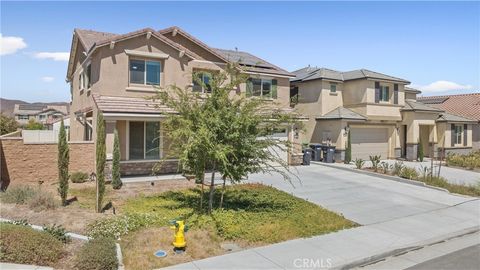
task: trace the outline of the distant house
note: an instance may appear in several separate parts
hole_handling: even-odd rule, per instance
[[[20,125],[24,125],[28,123],[30,119],[32,119],[45,125],[50,129],[51,129],[53,123],[64,117],[68,115],[68,110],[67,106],[61,105],[57,105],[19,104],[15,104],[14,110],[13,114],[15,119]]]
[[[470,94],[448,95],[439,96],[419,97],[417,99],[418,101],[431,106],[439,108],[449,113],[458,115],[475,120],[478,122],[472,125],[472,143],[473,149],[480,150],[480,93],[472,93]]]

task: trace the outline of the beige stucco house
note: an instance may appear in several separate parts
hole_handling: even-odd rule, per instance
[[[52,124],[62,118],[68,115],[68,110],[67,106],[63,105],[56,105],[34,104],[15,104],[13,113],[16,121],[21,125],[25,125],[31,120],[41,123],[45,125],[49,128],[51,128]]]
[[[209,89],[196,84],[192,78],[192,73],[199,74],[207,85],[210,73],[224,69],[228,62],[238,62],[251,77],[247,92],[247,85],[240,85],[238,89],[231,90],[234,96],[244,93],[263,98],[266,103],[290,109],[290,80],[295,75],[246,52],[212,48],[178,27],[171,27],[160,31],[148,28],[125,34],[116,34],[87,30],[74,29],[68,68],[67,79],[71,88],[70,141],[95,140],[96,120],[98,113],[102,112],[106,122],[107,159],[112,156],[114,129],[118,130],[121,148],[121,171],[123,175],[151,173],[151,168],[161,159],[167,156],[168,140],[162,130],[162,118],[170,109],[145,98],[154,95],[158,88],[165,88],[172,84],[208,94]],[[172,157],[164,163],[161,173],[174,172],[177,168],[177,161]],[[275,135],[287,139],[291,136],[290,127],[286,127]],[[289,159],[288,153],[282,153],[282,158]]]
[[[306,127],[306,133],[299,136],[299,141],[303,143],[327,143],[336,146],[336,161],[343,160],[348,139],[348,135],[350,131],[352,150],[352,158],[368,159],[370,155],[379,155],[383,158],[404,158],[408,160],[416,159],[418,147],[422,146],[426,156],[436,156],[443,149],[448,152],[463,152],[470,151],[472,147],[472,125],[475,121],[464,117],[448,113],[441,109],[425,105],[416,101],[416,96],[420,91],[407,87],[409,81],[399,78],[364,69],[344,72],[324,68],[306,67],[293,72],[297,76],[291,80],[291,98],[292,104],[301,114],[309,117]]]

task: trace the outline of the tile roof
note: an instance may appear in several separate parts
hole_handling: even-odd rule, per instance
[[[306,67],[292,72],[296,75],[296,78],[291,79],[291,81],[306,81],[318,79],[329,79],[333,80],[346,81],[367,78],[394,81],[409,84],[410,82],[406,80],[377,72],[364,69],[343,72],[325,68],[310,67]]]
[[[442,122],[440,121],[455,122],[477,122],[477,120],[475,120],[452,114],[445,112],[443,112],[436,121]]]
[[[59,105],[34,104],[15,104],[14,110],[13,114],[18,114],[35,115],[49,111],[54,110],[66,115],[68,114],[68,110],[67,106]]]
[[[432,107],[419,102],[417,102],[410,100],[405,100],[405,106],[400,110],[405,111],[420,111],[439,112],[444,112],[444,111],[438,108]]]
[[[258,57],[246,52],[230,50],[212,48],[183,30],[175,26],[157,31],[150,28],[145,28],[125,34],[116,34],[91,30],[75,29],[79,40],[85,48],[87,52],[97,47],[108,44],[112,41],[116,41],[125,39],[148,32],[174,48],[185,51],[187,55],[198,60],[200,57],[189,49],[166,37],[165,34],[170,32],[175,29],[185,36],[213,54],[226,61],[237,62],[237,61],[242,65],[246,66],[248,71],[266,73],[277,75],[281,75],[293,77],[293,74],[274,65]]]
[[[143,98],[125,97],[108,96],[100,95],[93,95],[93,99],[98,109],[105,113],[122,113],[145,114],[154,114],[171,113],[175,113],[175,111],[157,101],[152,100]]]
[[[417,101],[439,108],[448,112],[449,113],[459,115],[470,119],[474,119],[480,121],[480,93],[473,93],[469,94],[449,95],[438,96],[422,97],[417,97]]]
[[[340,106],[322,116],[316,117],[317,120],[327,120],[340,119],[361,120],[368,120],[363,116],[349,109]]]

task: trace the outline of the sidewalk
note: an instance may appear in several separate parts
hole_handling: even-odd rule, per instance
[[[480,173],[473,171],[449,167],[442,165],[440,172],[440,176],[444,178],[449,182],[453,184],[471,185],[475,185],[480,184]],[[420,171],[422,167],[430,169],[431,164],[429,159],[426,159],[422,162],[407,161],[391,160],[382,160],[382,162],[386,162],[390,164],[394,164],[396,162],[402,162],[404,166],[414,168],[418,171]],[[353,160],[351,164],[337,163],[329,163],[325,165],[347,168],[356,169]],[[438,161],[434,161],[434,170],[435,175],[438,171]],[[371,167],[371,162],[369,161],[365,161],[364,168]]]
[[[53,270],[53,268],[49,267],[47,267],[32,265],[15,264],[9,263],[0,263],[0,269],[3,270]]]
[[[478,221],[480,217],[480,199],[472,199],[472,200],[452,206],[423,213],[359,227],[351,229],[305,239],[298,239],[267,246],[191,262],[170,267],[166,269],[297,269],[301,268],[306,269],[333,268],[342,269],[355,267],[413,248],[430,244],[453,237],[480,230]]]

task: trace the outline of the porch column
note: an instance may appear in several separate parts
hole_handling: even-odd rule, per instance
[[[401,151],[400,134],[400,129],[401,127],[398,123],[394,128],[394,133],[393,131],[394,137],[394,157],[396,158],[400,158],[401,156]]]
[[[116,120],[106,120],[105,122],[106,142],[105,140],[106,146],[106,156],[107,160],[112,160],[113,156],[113,150],[114,136],[114,132],[116,128]]]
[[[438,144],[437,131],[437,127],[436,125],[432,125],[430,129],[429,139],[431,148],[430,148],[433,153],[429,153],[429,155],[432,154],[433,156],[433,158],[437,158],[439,156],[438,153]]]
[[[418,145],[419,131],[419,127],[418,123],[414,122],[407,127],[407,132],[406,153],[406,159],[409,160],[416,160],[417,158]]]

